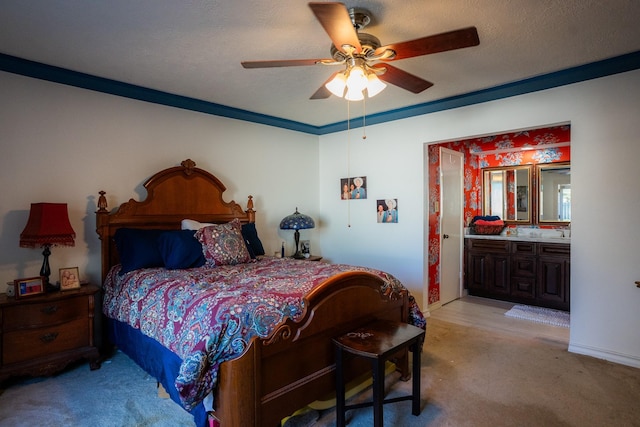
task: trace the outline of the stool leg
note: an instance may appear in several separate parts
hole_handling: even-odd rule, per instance
[[[373,403],[374,423],[374,427],[383,427],[384,388],[385,370],[385,361],[381,359],[375,359],[372,361],[373,367],[373,386],[372,384],[373,392]]]
[[[343,356],[341,347],[336,346],[335,356],[336,370],[336,427],[345,427],[345,389],[343,375]]]
[[[416,416],[420,414],[420,398],[421,392],[420,388],[421,378],[421,349],[419,345],[419,341],[412,346],[413,363],[412,394],[412,414]]]

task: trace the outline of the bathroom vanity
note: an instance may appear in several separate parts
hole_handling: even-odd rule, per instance
[[[570,238],[521,237],[466,235],[465,240],[465,285],[470,295],[486,297],[519,303],[569,311],[570,307]]]

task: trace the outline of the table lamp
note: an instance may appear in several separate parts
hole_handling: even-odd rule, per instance
[[[292,258],[300,259],[304,259],[304,256],[299,249],[299,244],[300,236],[299,229],[307,229],[314,228],[315,226],[314,220],[310,217],[306,215],[299,213],[296,206],[296,210],[293,214],[289,215],[282,220],[280,224],[280,229],[294,229],[295,231],[294,236],[296,248],[296,251]]]
[[[63,203],[32,203],[27,224],[20,235],[20,247],[31,248],[40,247],[44,248],[43,252],[44,260],[39,274],[45,278],[45,285],[48,291],[56,289],[49,283],[50,269],[48,257],[51,253],[50,246],[74,246],[75,233],[69,222],[67,204]]]

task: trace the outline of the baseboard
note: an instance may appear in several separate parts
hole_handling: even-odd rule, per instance
[[[428,305],[426,310],[423,310],[423,313],[425,317],[430,317],[430,312],[442,307],[442,303],[439,301],[437,301],[433,303]]]
[[[569,344],[568,351],[570,352],[589,356],[636,368],[640,368],[640,357],[636,356],[619,353],[579,344]]]

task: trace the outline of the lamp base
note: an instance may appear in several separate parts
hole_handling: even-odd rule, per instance
[[[52,284],[51,284],[49,279],[50,273],[49,257],[51,253],[50,249],[51,245],[45,243],[43,253],[43,263],[39,274],[44,278],[44,284],[46,292],[53,292],[58,290],[59,288]]]
[[[60,290],[60,287],[58,282],[54,283],[51,283],[47,277],[45,286],[46,292],[56,292]]]
[[[304,259],[304,257],[299,248],[299,246],[300,234],[298,229],[296,229],[294,235],[295,244],[296,248],[296,251],[292,257],[292,258],[297,259]]]

